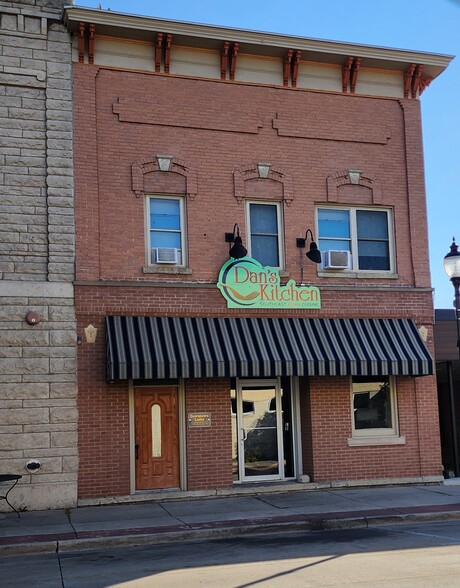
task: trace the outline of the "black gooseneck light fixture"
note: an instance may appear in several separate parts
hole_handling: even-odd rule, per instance
[[[240,236],[240,231],[239,226],[236,222],[233,229],[233,232],[225,232],[225,241],[229,243],[233,243],[232,247],[230,248],[229,253],[230,257],[237,259],[241,259],[247,255],[247,250],[244,246],[242,242],[242,238]]]
[[[310,245],[309,250],[306,254],[307,258],[311,261],[317,264],[320,264],[322,260],[320,251],[314,239],[313,232],[309,229],[307,229],[304,238],[297,238],[296,243],[298,248],[302,248],[306,246],[306,242],[309,234],[310,236]]]

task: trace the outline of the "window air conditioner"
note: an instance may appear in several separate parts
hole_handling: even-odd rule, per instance
[[[352,269],[352,257],[349,251],[330,250],[322,252],[322,269],[337,269],[335,270]]]
[[[152,254],[153,262],[159,264],[170,264],[174,265],[179,263],[179,249],[175,248],[152,248]]]

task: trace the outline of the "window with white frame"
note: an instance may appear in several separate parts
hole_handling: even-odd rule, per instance
[[[147,212],[146,216],[147,220],[147,253],[149,265],[176,265],[181,266],[185,265],[186,260],[185,249],[185,228],[184,199],[181,197],[167,196],[149,196],[146,200]]]
[[[322,207],[317,209],[318,235],[318,245],[322,255],[322,269],[337,269],[372,272],[394,272],[392,229],[392,217],[391,210],[387,209],[344,207]]]
[[[247,202],[248,247],[249,255],[261,263],[262,266],[269,266],[277,268],[282,267],[283,252],[282,247],[281,230],[282,224],[280,203]]]
[[[352,422],[353,438],[377,437],[396,437],[398,433],[396,397],[394,378],[385,376],[383,377],[353,377],[351,385]]]

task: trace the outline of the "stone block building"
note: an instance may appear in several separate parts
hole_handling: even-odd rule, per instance
[[[76,338],[73,283],[74,273],[73,131],[72,126],[71,53],[70,35],[62,23],[63,0],[31,0],[9,1],[0,0],[0,7],[0,259],[0,474],[21,474],[21,479],[13,494],[16,508],[43,509],[76,505],[78,464],[77,435]],[[1,509],[9,507],[2,501]]]

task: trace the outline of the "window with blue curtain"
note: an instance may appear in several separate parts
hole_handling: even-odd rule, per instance
[[[352,208],[319,208],[317,212],[318,230],[318,243],[320,251],[351,251],[354,270],[383,271],[391,271],[390,233],[389,229],[390,215],[388,210],[380,210]]]
[[[334,209],[318,209],[318,223],[319,247],[320,251],[332,250],[347,251],[351,251],[350,213],[348,210]]]
[[[386,271],[390,270],[388,222],[387,213],[384,211],[357,210],[356,215],[358,250],[359,269],[366,270],[379,270]]]
[[[249,207],[250,225],[250,248],[252,257],[258,261],[264,266],[280,267],[279,235],[278,218],[278,208],[276,204],[270,204],[250,203]]]
[[[171,198],[151,197],[149,200],[149,206],[150,218],[149,222],[150,230],[150,246],[151,250],[158,248],[173,248],[181,250],[182,244],[182,230],[181,207],[181,202],[179,198]]]

